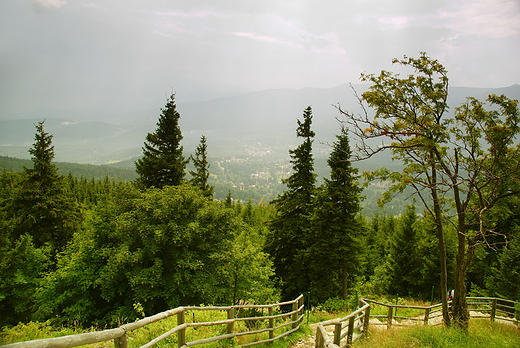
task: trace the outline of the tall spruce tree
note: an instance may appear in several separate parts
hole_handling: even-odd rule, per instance
[[[189,170],[192,177],[190,181],[192,185],[198,188],[209,198],[213,198],[214,187],[208,184],[208,180],[210,175],[209,169],[210,165],[208,161],[207,154],[207,146],[206,137],[203,135],[200,140],[200,142],[195,151],[195,156],[190,156],[191,161],[192,160],[196,170]]]
[[[33,168],[25,168],[25,181],[17,187],[13,188],[12,200],[7,201],[5,207],[7,215],[11,238],[13,242],[25,234],[30,234],[35,247],[48,247],[53,256],[60,252],[71,239],[75,231],[79,229],[81,218],[79,208],[73,195],[69,193],[62,177],[58,175],[56,166],[52,163],[55,155],[52,140],[53,136],[44,131],[44,121],[36,124],[35,142],[29,152],[32,156]]]
[[[141,183],[147,188],[151,187],[162,188],[167,185],[176,186],[181,184],[184,178],[187,160],[183,157],[183,147],[179,144],[183,137],[179,125],[180,114],[176,111],[175,94],[172,94],[167,101],[164,109],[161,109],[162,113],[157,123],[156,132],[147,134],[143,149],[143,157],[135,162],[136,167],[136,171],[140,176],[138,180]]]
[[[342,127],[329,158],[327,162],[330,168],[330,179],[326,179],[316,196],[312,220],[312,231],[309,235],[312,239],[308,241],[310,262],[313,266],[309,271],[311,279],[311,291],[316,302],[323,302],[329,298],[338,296],[347,299],[347,292],[349,284],[358,268],[360,256],[359,251],[359,240],[361,233],[361,227],[356,217],[360,210],[360,196],[361,190],[357,180],[357,169],[353,167],[350,160],[351,154],[347,129]]]
[[[312,110],[310,106],[303,112],[303,121],[297,120],[297,137],[304,138],[303,143],[293,150],[289,150],[294,173],[282,182],[287,185],[287,190],[276,198],[273,202],[277,208],[277,214],[270,224],[270,235],[267,239],[266,250],[271,255],[276,274],[279,280],[279,284],[284,298],[293,298],[309,289],[308,266],[306,262],[306,255],[308,238],[304,236],[309,233],[310,222],[309,218],[315,193],[316,174],[314,174],[314,161],[312,153],[312,145],[315,134],[311,129],[312,119]]]
[[[390,255],[389,259],[390,277],[392,281],[389,285],[390,292],[404,296],[413,296],[417,294],[417,290],[420,282],[422,262],[419,258],[419,246],[417,233],[414,227],[417,217],[414,206],[407,205],[405,214],[399,218],[390,246]]]

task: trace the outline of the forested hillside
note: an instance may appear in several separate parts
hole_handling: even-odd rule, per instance
[[[378,110],[376,120],[343,111],[355,128],[340,123],[326,159],[319,160],[313,149],[315,141],[312,106],[305,108],[295,124],[298,145],[288,151],[290,164],[255,162],[237,157],[222,159],[210,157],[205,135],[190,156],[184,152],[175,95],[171,94],[153,130],[144,138],[143,155],[136,163],[136,175],[123,178],[121,168],[54,164],[55,147],[43,121],[37,123],[30,161],[23,162],[7,157],[0,158],[0,209],[0,325],[5,327],[28,321],[49,321],[54,325],[113,326],[182,305],[256,303],[272,302],[307,293],[312,305],[353,301],[354,290],[364,295],[387,294],[445,301],[447,289],[457,288],[475,295],[495,295],[517,300],[520,295],[519,177],[510,165],[518,167],[520,147],[514,140],[520,129],[517,101],[492,95],[487,101],[497,107],[490,109],[473,99],[456,111],[455,118],[442,123],[442,108],[445,104],[446,85],[433,83],[432,70],[444,77],[444,68],[424,55],[420,59],[400,62],[417,68],[417,79],[369,75],[375,86],[362,96]],[[372,170],[359,169],[353,158],[387,150],[401,161],[398,165]],[[386,137],[379,147],[350,147],[353,135],[369,138]],[[388,105],[404,100],[403,105],[420,105],[411,112],[400,113]],[[400,214],[390,212],[391,204],[403,208]],[[448,138],[458,141],[459,147],[449,147]],[[456,165],[465,164],[459,172],[449,171]],[[355,122],[368,121],[369,127],[361,127]],[[460,270],[461,259],[467,268]]]

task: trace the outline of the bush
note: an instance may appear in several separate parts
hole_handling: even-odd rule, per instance
[[[327,312],[332,313],[347,312],[349,309],[349,301],[346,301],[338,297],[333,297],[335,298],[330,298],[326,300],[323,304],[319,305],[319,308]]]

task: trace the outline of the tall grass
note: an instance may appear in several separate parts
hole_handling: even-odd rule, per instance
[[[469,329],[467,333],[461,330],[454,328],[447,328],[436,326],[412,326],[404,328],[396,328],[389,330],[371,330],[369,337],[356,342],[355,347],[364,348],[402,348],[406,347],[425,348],[514,348],[520,347],[520,331],[516,326],[500,323],[492,322],[488,320],[478,320],[472,319],[470,323]]]
[[[0,345],[18,342],[77,334],[94,331],[94,329],[85,330],[60,327],[54,327],[48,321],[43,323],[33,322],[22,324],[9,328],[4,328],[0,335]],[[173,316],[148,325],[128,333],[128,347],[139,347],[177,326],[177,317]],[[227,334],[227,324],[211,326],[192,327],[186,329],[186,339],[188,343],[198,340]],[[207,343],[200,347],[208,348],[232,347],[247,343],[264,340],[270,335],[266,332],[258,334],[249,335]],[[227,311],[198,311],[188,310],[185,314],[186,323],[199,322],[213,322],[227,319]],[[284,348],[313,333],[307,325],[302,325],[300,329],[292,334],[279,339],[270,344],[268,343],[256,345],[255,347]],[[234,325],[234,332],[243,332],[265,328],[269,325],[267,320],[256,320],[252,321],[237,321]],[[155,347],[177,347],[177,334],[175,333],[158,343]],[[106,342],[83,346],[86,347],[113,347],[113,341]],[[274,335],[276,336],[290,329],[291,325],[275,330]],[[249,311],[239,316],[250,317],[255,315]],[[282,319],[275,319],[275,326],[281,323]],[[255,316],[261,316],[261,311]]]

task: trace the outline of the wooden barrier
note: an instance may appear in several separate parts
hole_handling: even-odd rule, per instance
[[[265,340],[253,342],[242,345],[244,347],[267,342],[271,342],[286,336],[299,329],[303,321],[304,313],[304,305],[303,294],[294,300],[275,304],[263,305],[247,305],[203,307],[179,307],[130,323],[123,325],[118,328],[95,332],[45,339],[21,342],[5,345],[4,348],[68,348],[114,340],[114,348],[127,348],[128,334],[132,331],[163,319],[177,315],[177,326],[157,337],[140,348],[146,348],[151,347],[177,332],[177,343],[179,348],[188,347],[231,338],[268,332],[270,337]],[[212,326],[215,325],[227,325],[227,334],[190,342],[186,342],[186,330],[193,327]],[[192,311],[227,311],[227,319],[213,322],[186,323],[185,314],[187,310]],[[234,331],[234,323],[238,321],[250,321],[253,320],[265,320],[269,322],[267,328],[238,333]],[[268,316],[241,318],[235,318],[235,309],[268,308]],[[290,304],[293,310],[287,313],[274,314],[274,308]],[[290,329],[274,337],[274,331],[290,325]],[[275,319],[291,318],[290,320],[275,327]]]
[[[442,316],[442,304],[437,304],[430,306],[418,306],[396,305],[388,304],[368,299],[364,299],[366,302],[387,307],[388,307],[388,315],[372,315],[373,318],[385,318],[387,323],[381,323],[382,326],[386,324],[388,329],[393,325],[399,325],[396,319],[415,321],[423,320],[423,324],[428,325],[430,320],[437,317]],[[515,314],[515,308],[514,306],[517,302],[499,298],[473,297],[467,297],[468,303],[468,309],[472,312],[489,312],[490,314],[486,316],[478,315],[471,315],[471,318],[478,319],[484,318],[494,321],[498,313],[507,315],[506,317],[502,316],[499,318],[502,320],[514,322],[519,322],[514,318]],[[415,317],[395,316],[393,314],[395,308],[407,308],[424,310],[424,317],[421,319]],[[452,304],[450,300],[448,304]]]
[[[386,323],[380,323],[380,325],[386,325],[389,330],[394,325],[400,325],[398,319],[422,321],[424,325],[429,325],[429,321],[433,318],[442,317],[442,304],[437,304],[430,306],[418,306],[396,305],[388,304],[368,299],[361,299],[357,310],[343,318],[329,320],[319,324],[316,334],[316,348],[330,348],[349,347],[358,339],[369,332],[370,318],[386,318]],[[469,297],[466,299],[477,301],[475,302],[468,302],[468,306],[478,306],[478,312],[489,311],[491,315],[483,317],[492,320],[496,320],[496,313],[506,314],[508,317],[501,317],[501,320],[515,321],[519,325],[517,320],[510,318],[515,316],[515,309],[514,305],[518,302],[497,298],[485,298]],[[413,309],[424,310],[424,315],[422,318],[398,316],[394,315],[396,308],[409,308]],[[374,305],[380,305],[388,308],[386,315],[371,315],[371,307]],[[331,338],[324,327],[334,325],[333,339]],[[340,344],[345,337],[347,338],[343,345]],[[481,316],[472,316],[472,318],[484,318]],[[354,334],[357,331],[360,333],[355,338]],[[355,326],[356,321],[360,322],[359,326]],[[348,321],[347,325],[343,324]],[[347,328],[345,332],[343,330]]]
[[[319,323],[317,330],[316,343],[317,348],[339,348],[342,340],[346,337],[346,346],[349,347],[365,333],[369,331],[370,304],[361,299],[359,302],[359,307],[357,310],[342,318],[334,319]],[[333,339],[330,338],[325,328],[326,326],[330,326],[334,324],[334,332]],[[355,333],[356,331],[360,333],[356,337]],[[346,332],[343,328],[347,328]],[[359,324],[356,326],[356,321]]]

